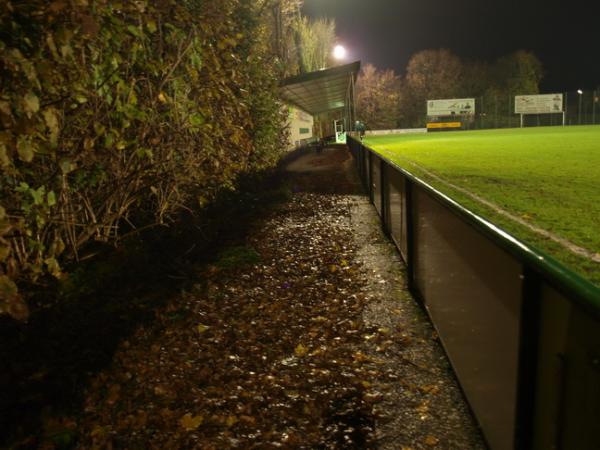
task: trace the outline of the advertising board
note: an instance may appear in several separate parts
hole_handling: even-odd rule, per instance
[[[541,94],[539,95],[525,95],[515,96],[515,114],[534,114],[557,113],[563,113],[563,94]]]
[[[463,99],[449,99],[427,100],[427,116],[441,116],[464,115],[471,115],[475,113],[475,98],[465,98]]]

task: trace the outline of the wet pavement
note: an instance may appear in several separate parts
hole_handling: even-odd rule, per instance
[[[423,448],[458,449],[486,449],[483,439],[463,396],[434,329],[423,310],[411,296],[407,289],[405,267],[395,246],[384,235],[375,209],[362,192],[352,161],[342,148],[331,148],[319,155],[309,155],[299,159],[287,168],[293,175],[302,177],[302,185],[306,185],[306,178],[316,180],[311,189],[316,190],[320,180],[332,181],[320,192],[328,192],[337,181],[339,194],[357,193],[339,197],[339,202],[347,202],[348,219],[357,248],[356,256],[366,275],[363,291],[368,294],[362,316],[366,326],[382,331],[388,337],[379,345],[370,345],[369,341],[364,342],[364,352],[377,362],[378,371],[372,381],[373,388],[382,394],[380,401],[374,407],[376,418],[374,448],[385,449],[414,449]],[[329,171],[329,176],[323,176],[322,171]],[[338,167],[332,167],[332,161],[338,163]]]

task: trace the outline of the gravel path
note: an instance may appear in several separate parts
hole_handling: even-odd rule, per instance
[[[422,311],[405,292],[403,266],[391,244],[382,236],[374,211],[360,191],[346,148],[336,147],[317,155],[306,155],[290,165],[289,180],[293,196],[252,229],[244,245],[227,250],[214,265],[198,267],[195,285],[171,299],[155,318],[118,347],[112,366],[95,376],[86,392],[83,416],[77,420],[78,448],[245,449],[297,448],[302,449],[485,449],[433,331]]]

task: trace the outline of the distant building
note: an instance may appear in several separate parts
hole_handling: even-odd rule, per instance
[[[314,140],[314,117],[308,113],[294,106],[288,105],[289,117],[288,125],[290,134],[289,139],[288,149],[291,150],[304,145]]]

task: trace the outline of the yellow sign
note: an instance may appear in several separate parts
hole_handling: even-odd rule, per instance
[[[461,122],[434,122],[430,123],[427,123],[427,129],[442,128],[459,128],[463,125],[462,124]]]

